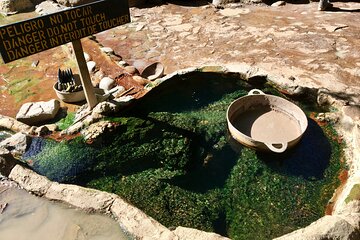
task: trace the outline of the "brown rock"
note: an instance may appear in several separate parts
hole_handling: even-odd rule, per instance
[[[126,73],[127,71],[127,73],[132,75],[137,74],[139,73],[137,69],[133,66],[126,66],[124,69]]]
[[[139,84],[144,86],[145,85],[150,82],[149,80],[145,79],[140,76],[133,76],[133,80],[134,80]]]

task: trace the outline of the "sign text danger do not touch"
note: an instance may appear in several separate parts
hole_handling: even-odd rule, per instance
[[[0,51],[3,61],[7,63],[45,50],[95,34],[130,22],[130,17],[128,4],[127,0],[104,0],[55,13],[0,27]]]

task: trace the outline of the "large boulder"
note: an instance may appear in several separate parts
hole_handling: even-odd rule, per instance
[[[34,8],[34,5],[31,0],[0,0],[0,12],[6,14],[20,12]]]
[[[25,103],[20,109],[16,116],[17,120],[27,124],[30,125],[34,125],[45,122],[46,121],[51,120],[55,117],[58,112],[60,108],[60,102],[57,100],[53,99],[47,102],[33,102]]]

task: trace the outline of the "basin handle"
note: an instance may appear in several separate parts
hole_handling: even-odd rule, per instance
[[[260,95],[265,95],[265,93],[258,89],[253,89],[249,91],[248,95],[257,95],[262,94]]]
[[[270,150],[277,153],[281,153],[285,151],[287,149],[288,143],[286,142],[284,143],[264,143]]]

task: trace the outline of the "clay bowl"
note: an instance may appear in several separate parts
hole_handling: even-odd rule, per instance
[[[140,73],[141,77],[145,78],[152,81],[163,76],[164,74],[164,68],[163,64],[159,62],[155,62],[145,67],[143,71]]]
[[[56,82],[53,86],[54,91],[55,91],[57,96],[61,101],[69,103],[80,102],[85,100],[85,95],[84,90],[82,90],[74,92],[69,92],[59,91],[57,88],[57,84]]]
[[[236,141],[246,146],[263,151],[271,151],[277,153],[281,153],[297,144],[300,140],[308,125],[307,118],[305,114],[299,107],[283,98],[266,94],[259,90],[253,88],[249,94],[234,101],[229,106],[227,112],[227,118],[228,128],[231,135]]]

